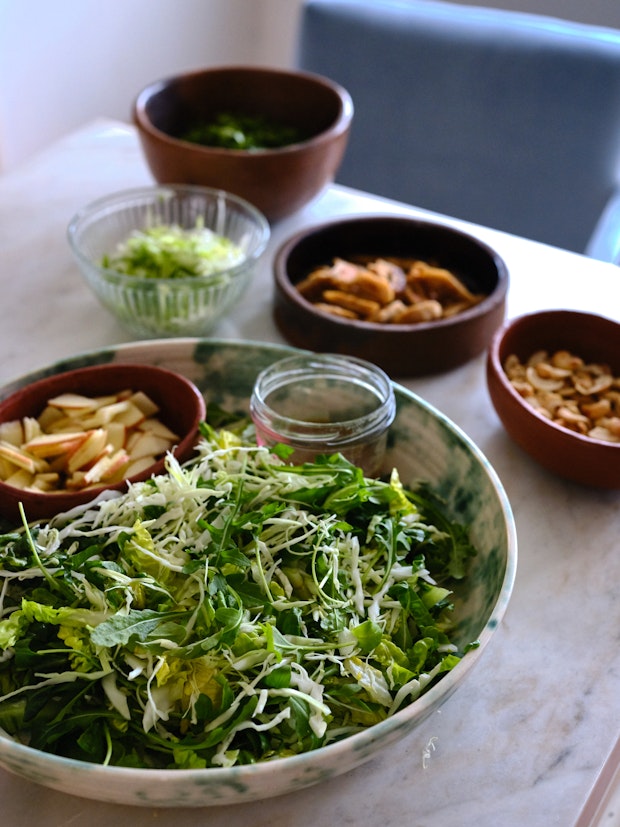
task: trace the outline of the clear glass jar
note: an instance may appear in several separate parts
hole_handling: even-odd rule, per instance
[[[379,473],[386,446],[387,432],[395,416],[395,397],[390,379],[381,369],[370,363],[357,358],[332,354],[315,354],[309,353],[286,357],[263,370],[257,378],[251,399],[250,410],[259,444],[270,446],[281,442],[295,449],[289,460],[294,463],[313,461],[318,454],[341,453],[351,462],[361,467],[368,476]]]

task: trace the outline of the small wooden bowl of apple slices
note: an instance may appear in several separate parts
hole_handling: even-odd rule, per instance
[[[129,482],[144,480],[165,470],[165,457],[170,452],[182,463],[192,456],[198,437],[199,422],[205,418],[205,401],[199,389],[183,376],[156,366],[113,363],[87,367],[49,376],[20,389],[0,403],[0,514],[8,521],[18,523],[22,520],[20,502],[27,522],[47,518],[93,500],[104,490],[124,490]]]

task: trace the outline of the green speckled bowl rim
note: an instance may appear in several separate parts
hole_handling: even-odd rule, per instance
[[[399,418],[411,411],[446,440],[446,456],[461,452],[493,495],[495,528],[501,522],[502,545],[491,568],[484,566],[482,574],[492,576],[497,587],[485,595],[483,624],[476,630],[479,646],[468,653],[459,664],[421,697],[390,718],[360,733],[310,753],[241,767],[194,770],[157,770],[105,767],[47,754],[15,742],[0,729],[0,766],[35,783],[76,796],[113,803],[147,807],[203,807],[244,803],[289,793],[322,782],[355,768],[411,731],[448,699],[481,657],[508,606],[516,575],[517,559],[516,528],[510,504],[498,476],[478,447],[450,420],[411,391],[394,384],[398,410],[389,452],[398,449]],[[207,397],[224,404],[231,399],[248,401],[254,379],[262,367],[297,350],[290,347],[260,342],[194,338],[139,341],[86,352],[22,376],[0,389],[0,400],[23,385],[48,375],[82,366],[116,361],[158,364],[183,373],[199,385]]]

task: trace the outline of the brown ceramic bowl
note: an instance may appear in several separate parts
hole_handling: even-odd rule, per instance
[[[127,389],[145,392],[159,407],[158,419],[181,438],[171,452],[182,462],[192,456],[198,436],[198,425],[205,415],[205,399],[191,381],[171,371],[150,365],[107,364],[87,367],[53,375],[24,386],[0,402],[0,422],[21,420],[25,417],[38,417],[50,398],[67,392],[90,396],[101,396]],[[104,490],[124,490],[128,480],[116,484],[80,490],[54,493],[26,491],[0,481],[0,515],[10,521],[20,521],[19,502],[23,503],[25,513],[28,520],[47,518],[91,500]],[[128,479],[131,483],[164,471],[164,458]]]
[[[275,288],[274,317],[278,328],[291,344],[314,351],[341,353],[355,356],[377,364],[393,377],[410,377],[438,373],[457,367],[478,355],[487,347],[493,333],[503,320],[509,277],[505,263],[495,251],[474,237],[446,225],[400,216],[364,216],[333,221],[301,232],[284,243],[277,252],[274,263]],[[412,324],[392,324],[343,319],[321,311],[301,295],[296,285],[318,266],[329,264],[337,257],[345,258],[358,256],[418,258],[451,271],[473,292],[485,294],[485,298],[475,306],[450,318]]]
[[[499,417],[511,438],[525,451],[545,468],[563,478],[588,485],[608,489],[620,489],[620,444],[584,436],[551,421],[537,411],[519,395],[510,383],[503,367],[508,356],[514,353],[523,362],[539,349],[552,353],[558,350],[567,350],[586,361],[608,364],[614,376],[620,376],[620,323],[594,314],[565,310],[550,310],[525,315],[509,321],[497,331],[489,348],[487,362],[487,379],[490,396]]]
[[[272,221],[292,214],[316,196],[333,180],[342,160],[348,138],[353,111],[352,101],[347,91],[327,78],[299,71],[243,66],[229,66],[204,69],[181,74],[150,84],[138,94],[133,107],[133,117],[151,173],[159,183],[200,185],[227,190],[247,200]],[[180,138],[190,126],[209,122],[219,113],[261,116],[299,130],[304,137],[300,142],[273,149],[247,150],[208,147]]]

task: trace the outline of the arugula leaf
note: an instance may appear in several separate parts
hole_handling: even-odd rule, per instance
[[[178,618],[182,615],[177,612],[162,613],[152,610],[131,610],[126,614],[116,614],[94,628],[90,634],[91,640],[95,645],[109,648],[120,645],[126,645],[137,640],[143,642],[155,636],[157,632],[162,632],[162,622]]]

